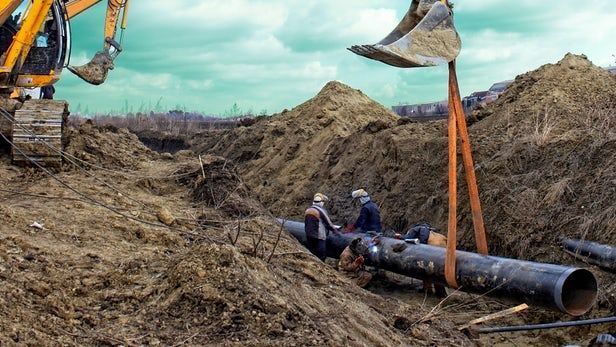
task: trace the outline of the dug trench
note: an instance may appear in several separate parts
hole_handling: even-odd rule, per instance
[[[152,131],[141,131],[136,133],[140,141],[147,147],[154,151],[161,153],[169,153],[174,154],[180,151],[190,149],[189,145],[183,137],[179,135],[174,135]]]
[[[470,116],[470,132],[491,254],[520,259],[589,267],[600,280],[599,301],[588,317],[606,316],[614,313],[616,305],[615,277],[587,264],[577,262],[562,251],[558,241],[560,237],[586,239],[606,244],[616,244],[616,206],[616,162],[613,155],[616,149],[616,79],[606,71],[594,65],[584,56],[569,54],[557,63],[546,65],[520,76],[497,101]],[[359,91],[338,82],[330,82],[313,98],[293,109],[247,127],[218,132],[210,138],[201,138],[193,143],[195,151],[223,156],[236,163],[240,174],[262,203],[278,216],[302,220],[304,210],[315,192],[323,192],[331,198],[328,208],[338,224],[353,221],[358,210],[349,197],[351,190],[365,187],[380,206],[386,228],[403,231],[416,222],[427,221],[447,232],[447,122],[413,123],[400,118]],[[526,343],[551,345],[575,342],[584,343],[606,326],[589,329],[568,329],[546,332],[484,337],[482,341],[488,344]],[[461,193],[458,219],[459,243],[464,250],[474,250],[473,230],[465,184],[461,178],[458,189]],[[488,300],[478,300],[461,310],[455,303],[445,315],[460,322],[486,311],[493,312],[507,305]],[[569,318],[532,307],[528,312],[500,323],[535,323]],[[407,299],[415,307],[423,302],[423,296],[386,290],[378,283],[374,292]],[[461,165],[457,175],[465,177]]]

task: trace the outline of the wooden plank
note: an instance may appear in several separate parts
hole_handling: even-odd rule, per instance
[[[489,321],[504,317],[520,312],[529,308],[528,304],[521,304],[521,305],[501,311],[473,320],[462,326],[457,329],[460,330],[464,330],[470,328],[471,326],[483,323]]]

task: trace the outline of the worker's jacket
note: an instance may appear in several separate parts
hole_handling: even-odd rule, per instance
[[[348,245],[344,250],[340,256],[338,267],[339,271],[351,272],[355,272],[362,267],[358,265],[354,262],[359,256],[353,252]]]
[[[317,205],[313,205],[305,211],[305,232],[307,237],[322,240],[326,240],[329,231],[334,231],[335,228],[328,215],[327,211],[323,208]]]
[[[415,225],[408,231],[404,237],[406,239],[419,239],[420,244],[428,244],[429,237],[432,230],[432,226],[427,223],[421,223]]]
[[[380,214],[378,206],[372,201],[369,201],[363,205],[358,218],[355,224],[356,228],[364,232],[373,231],[379,233],[382,231]]]
[[[435,232],[431,225],[427,223],[421,223],[413,226],[407,233],[404,237],[406,239],[419,239],[421,244],[426,244],[439,247],[446,247],[447,239],[444,235]]]

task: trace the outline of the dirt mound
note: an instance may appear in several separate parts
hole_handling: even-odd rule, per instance
[[[477,143],[478,165],[480,169],[484,204],[491,207],[486,213],[496,251],[521,257],[557,261],[564,260],[556,246],[558,236],[585,238],[609,244],[616,244],[616,236],[612,232],[616,227],[616,208],[613,203],[616,198],[616,164],[612,155],[616,149],[616,79],[603,69],[595,66],[585,57],[568,54],[559,63],[546,65],[535,71],[519,76],[502,97],[496,102],[478,113],[479,118],[488,117],[471,128],[471,134]]]
[[[198,171],[196,180],[193,184],[191,195],[196,202],[210,206],[225,213],[227,217],[243,217],[252,216],[263,212],[263,206],[256,201],[250,191],[236,171],[235,167],[227,160],[221,157],[207,156],[202,157],[203,171]]]
[[[338,82],[330,82],[313,98],[293,109],[259,122],[250,127],[243,127],[229,131],[222,135],[216,134],[216,143],[206,143],[201,149],[230,159],[239,164],[241,173],[247,184],[256,191],[257,195],[261,201],[279,211],[288,206],[298,206],[310,199],[312,194],[321,186],[320,177],[331,166],[340,153],[335,153],[336,144],[360,133],[377,133],[382,130],[395,125],[399,117],[362,93]],[[359,161],[354,165],[361,167],[363,162]]]
[[[560,120],[558,125],[571,127],[578,126],[576,119],[582,114],[600,107],[614,107],[615,101],[614,79],[609,72],[592,64],[586,57],[569,53],[562,60],[555,64],[546,64],[538,69],[519,76],[515,80],[498,100],[487,107],[479,110],[473,114],[473,118],[478,119],[489,118],[492,114],[497,116],[483,122],[478,128],[485,129],[508,126],[513,129],[526,130],[520,123],[525,124],[535,120],[537,116],[549,115]],[[515,126],[510,126],[512,121],[516,122]]]
[[[119,129],[110,126],[104,127],[95,126],[89,121],[76,127],[70,127],[68,130],[67,143],[65,151],[69,154],[89,163],[102,166],[109,168],[128,168],[133,169],[138,168],[140,163],[155,154],[149,149],[139,140],[137,136],[131,133],[126,129]]]
[[[469,345],[468,340],[447,323],[431,324],[430,330],[424,322],[409,336],[394,328],[395,316],[402,316],[412,320],[421,318],[415,313],[411,313],[411,308],[396,301],[383,299],[352,285],[337,276],[336,271],[307,255],[281,258],[270,264],[260,259],[243,254],[234,246],[202,245],[194,248],[188,253],[176,258],[165,275],[154,318],[164,323],[162,334],[183,329],[183,322],[173,318],[178,316],[188,318],[194,331],[198,331],[200,336],[207,336],[209,343],[268,346],[305,345],[313,346],[322,345],[326,340],[328,345],[424,345],[428,341],[442,345],[458,344]]]

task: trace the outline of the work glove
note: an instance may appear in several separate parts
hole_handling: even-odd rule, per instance
[[[354,263],[356,266],[360,267],[364,265],[365,260],[363,256],[359,256],[358,259],[357,257]]]
[[[374,236],[371,241],[371,244],[374,245],[379,245],[381,241],[380,236]]]

